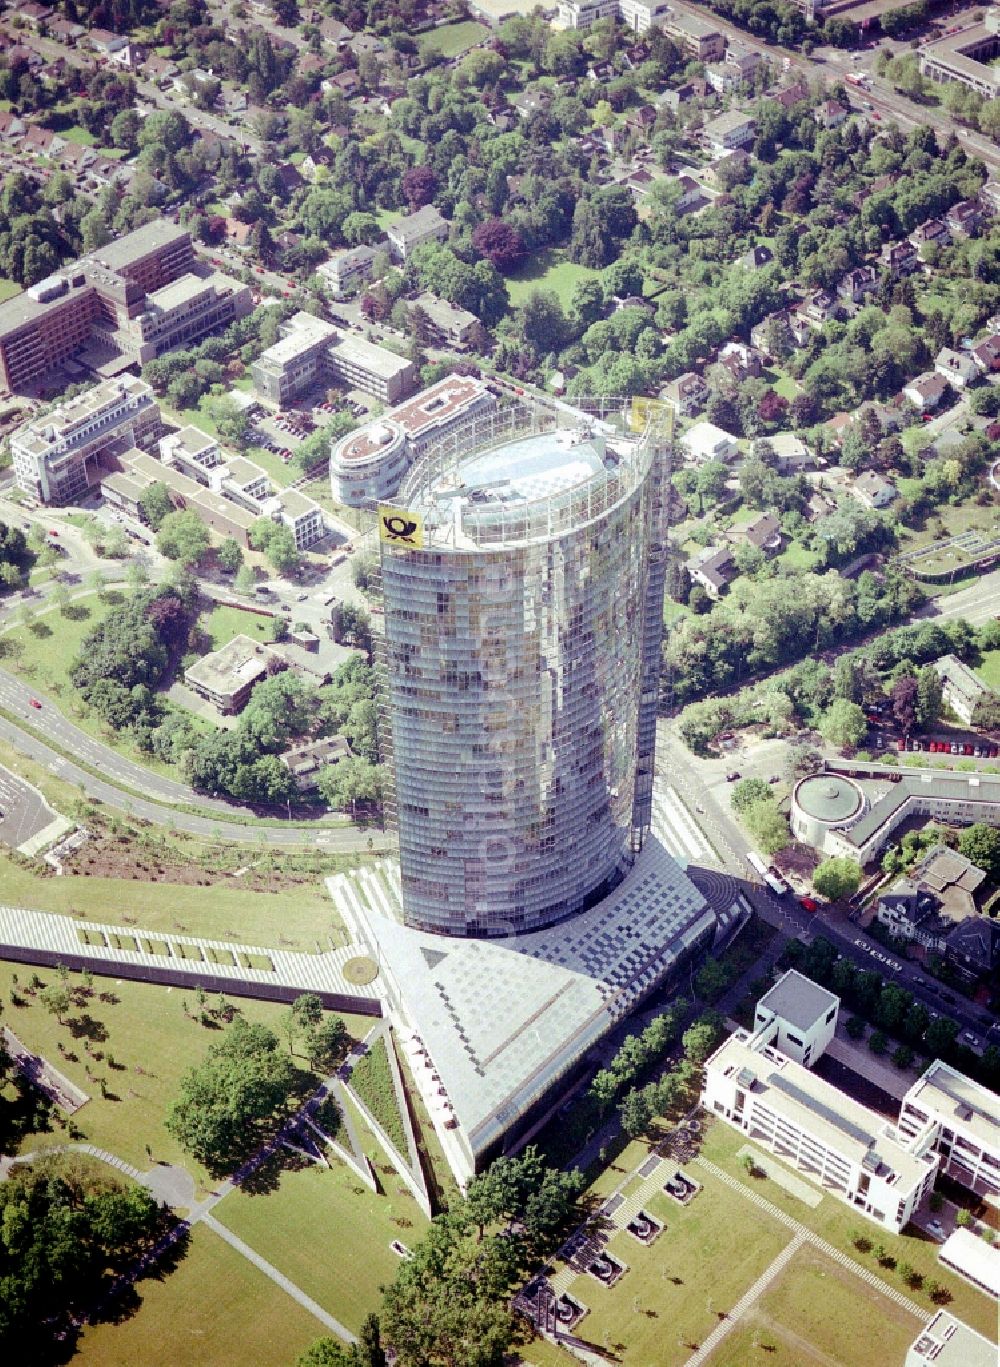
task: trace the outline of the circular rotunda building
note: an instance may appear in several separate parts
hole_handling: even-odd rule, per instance
[[[655,445],[648,432],[636,434],[566,411],[558,426],[521,406],[488,415],[462,436],[428,452],[409,474],[392,509],[380,509],[385,625],[380,659],[385,704],[381,738],[394,786],[387,812],[398,833],[404,918],[408,925],[449,935],[494,936],[538,929],[594,904],[623,877],[648,819],[662,622],[662,569]]]
[[[796,838],[821,850],[826,847],[828,835],[832,830],[849,828],[865,813],[866,799],[860,786],[848,776],[828,771],[822,771],[801,779],[793,789],[790,814],[790,826]]]

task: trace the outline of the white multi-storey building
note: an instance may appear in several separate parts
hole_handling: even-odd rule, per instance
[[[379,249],[365,244],[338,253],[319,266],[317,272],[335,298],[340,299],[347,297],[372,278],[373,267]]]
[[[904,1097],[898,1128],[908,1140],[928,1142],[940,1157],[942,1172],[980,1195],[995,1199],[1000,1197],[1000,1098],[939,1059],[932,1063]]]
[[[820,1186],[887,1230],[897,1234],[907,1224],[922,1199],[932,1190],[938,1162],[930,1148],[910,1148],[896,1128],[773,1046],[774,1022],[751,1034],[743,1029],[732,1034],[706,1062],[702,1104]]]
[[[790,969],[758,1002],[755,1015],[756,1030],[766,1032],[773,1028],[769,1038],[784,1054],[806,1067],[812,1066],[825,1050],[835,1034],[839,1007],[839,998],[794,969]]]
[[[15,431],[10,441],[16,482],[21,490],[45,504],[64,504],[84,495],[90,487],[99,484],[103,470],[102,459],[109,451],[148,446],[160,430],[160,412],[148,384],[129,375],[108,380],[63,403]]]

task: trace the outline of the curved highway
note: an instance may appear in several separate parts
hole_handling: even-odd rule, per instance
[[[182,783],[155,774],[83,732],[46,701],[39,710],[31,707],[32,692],[7,672],[0,669],[0,706],[17,720],[0,715],[0,739],[14,749],[40,763],[62,779],[81,788],[87,796],[140,818],[200,836],[275,846],[312,846],[333,852],[353,853],[391,850],[394,842],[378,829],[364,830],[349,824],[338,828],[313,823],[291,822],[275,825],[251,824],[257,815],[249,808],[200,795]],[[110,779],[100,778],[88,769],[64,757],[72,753]],[[199,808],[201,812],[184,811],[168,804],[179,802]],[[48,734],[60,749],[55,749],[31,731]],[[18,723],[21,717],[33,728],[30,732]]]

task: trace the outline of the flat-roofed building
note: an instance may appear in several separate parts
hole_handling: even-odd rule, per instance
[[[12,434],[11,447],[16,483],[26,493],[44,504],[63,504],[78,498],[99,482],[114,453],[135,446],[148,446],[160,432],[160,412],[148,384],[131,376],[109,379],[24,425]]]
[[[956,33],[948,33],[923,45],[920,51],[920,74],[938,83],[958,82],[975,91],[987,100],[1000,97],[1000,68],[995,64],[1000,51],[1000,14],[994,9],[987,13],[984,21],[966,26]]]
[[[327,349],[336,337],[337,331],[333,324],[300,310],[283,324],[279,341],[265,351],[250,367],[255,391],[259,396],[280,407],[312,386],[325,372],[327,364]]]
[[[355,388],[371,395],[385,403],[394,404],[411,392],[418,377],[418,369],[413,362],[391,351],[352,334],[343,336],[328,347],[326,352],[333,377],[349,388]]]
[[[756,132],[756,122],[753,116],[732,109],[707,122],[703,129],[703,135],[714,151],[720,153],[747,147],[753,142]]]
[[[428,320],[435,335],[433,340],[440,344],[446,343],[460,347],[465,346],[479,321],[475,314],[433,294],[425,291],[416,297],[408,306],[411,313],[416,309],[422,309]]]
[[[317,272],[329,289],[334,298],[342,299],[347,297],[372,278],[374,262],[378,254],[378,247],[362,245],[337,253],[317,268]]]
[[[661,21],[670,14],[670,7],[666,0],[560,0],[558,11],[560,27],[580,30],[587,29],[600,20],[607,18],[618,18],[628,27],[638,34],[646,33],[653,23]]]
[[[328,527],[321,506],[298,489],[281,489],[276,496],[277,507],[271,515],[289,528],[293,534],[297,550],[304,551],[327,535]]]
[[[908,1223],[921,1200],[932,1190],[938,1161],[928,1149],[911,1150],[894,1126],[770,1044],[770,1025],[752,1034],[742,1029],[729,1036],[706,1063],[702,1104],[853,1209],[895,1234]]]
[[[207,700],[223,715],[230,715],[240,712],[246,704],[254,687],[273,671],[276,657],[268,647],[241,633],[217,651],[208,653],[185,670],[185,682],[200,696]]]
[[[697,16],[679,12],[672,12],[666,19],[664,26],[667,35],[672,38],[688,53],[703,62],[719,62],[725,57],[726,40],[722,33],[709,22]]]
[[[1000,1250],[988,1244],[969,1229],[956,1228],[941,1247],[938,1254],[941,1264],[957,1274],[981,1291],[995,1299],[1000,1299]]]
[[[141,504],[142,497],[149,486],[147,482],[120,471],[116,471],[106,475],[101,484],[102,496],[107,504],[135,521],[143,521],[143,512]]]
[[[946,1310],[940,1308],[921,1331],[907,1353],[903,1367],[997,1367],[998,1351],[995,1343],[990,1341]]]
[[[754,1025],[759,1032],[773,1026],[772,1041],[789,1057],[806,1067],[813,1066],[835,1035],[840,998],[791,968],[757,1003]]]
[[[247,316],[253,309],[252,293],[247,285],[218,272],[203,278],[190,272],[146,295],[143,311],[129,327],[118,330],[112,339],[124,353],[132,355],[136,362],[142,364],[171,349],[192,343],[240,318]]]
[[[923,1139],[939,1154],[943,1173],[978,1194],[995,1201],[1000,1195],[1000,1097],[939,1059],[933,1061],[905,1095],[899,1121],[900,1132],[909,1139]]]
[[[386,233],[392,254],[398,261],[406,261],[417,247],[429,242],[446,242],[450,225],[433,205],[425,205],[413,213],[402,217],[387,226]]]
[[[189,424],[180,429],[169,433],[161,438],[158,445],[161,460],[168,465],[172,465],[199,483],[209,484],[209,471],[222,465],[224,461],[219,442],[196,426]]]
[[[161,483],[165,485],[175,508],[193,511],[210,527],[224,537],[233,537],[244,547],[249,547],[249,533],[257,519],[256,515],[185,474],[173,466],[162,462],[143,452],[129,452],[122,459],[127,474],[146,484]]]
[[[484,382],[474,377],[453,375],[439,381],[359,430],[343,437],[332,447],[330,469],[333,501],[347,506],[370,507],[393,496],[408,468],[433,444],[443,440],[483,414],[496,411],[496,400]]]

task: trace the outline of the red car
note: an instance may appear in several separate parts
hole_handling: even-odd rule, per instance
[[[41,709],[42,705],[38,699],[32,698],[29,705],[36,709]]]
[[[800,905],[808,912],[813,913],[817,911],[819,907],[819,905],[815,899],[805,896],[800,899]]]

